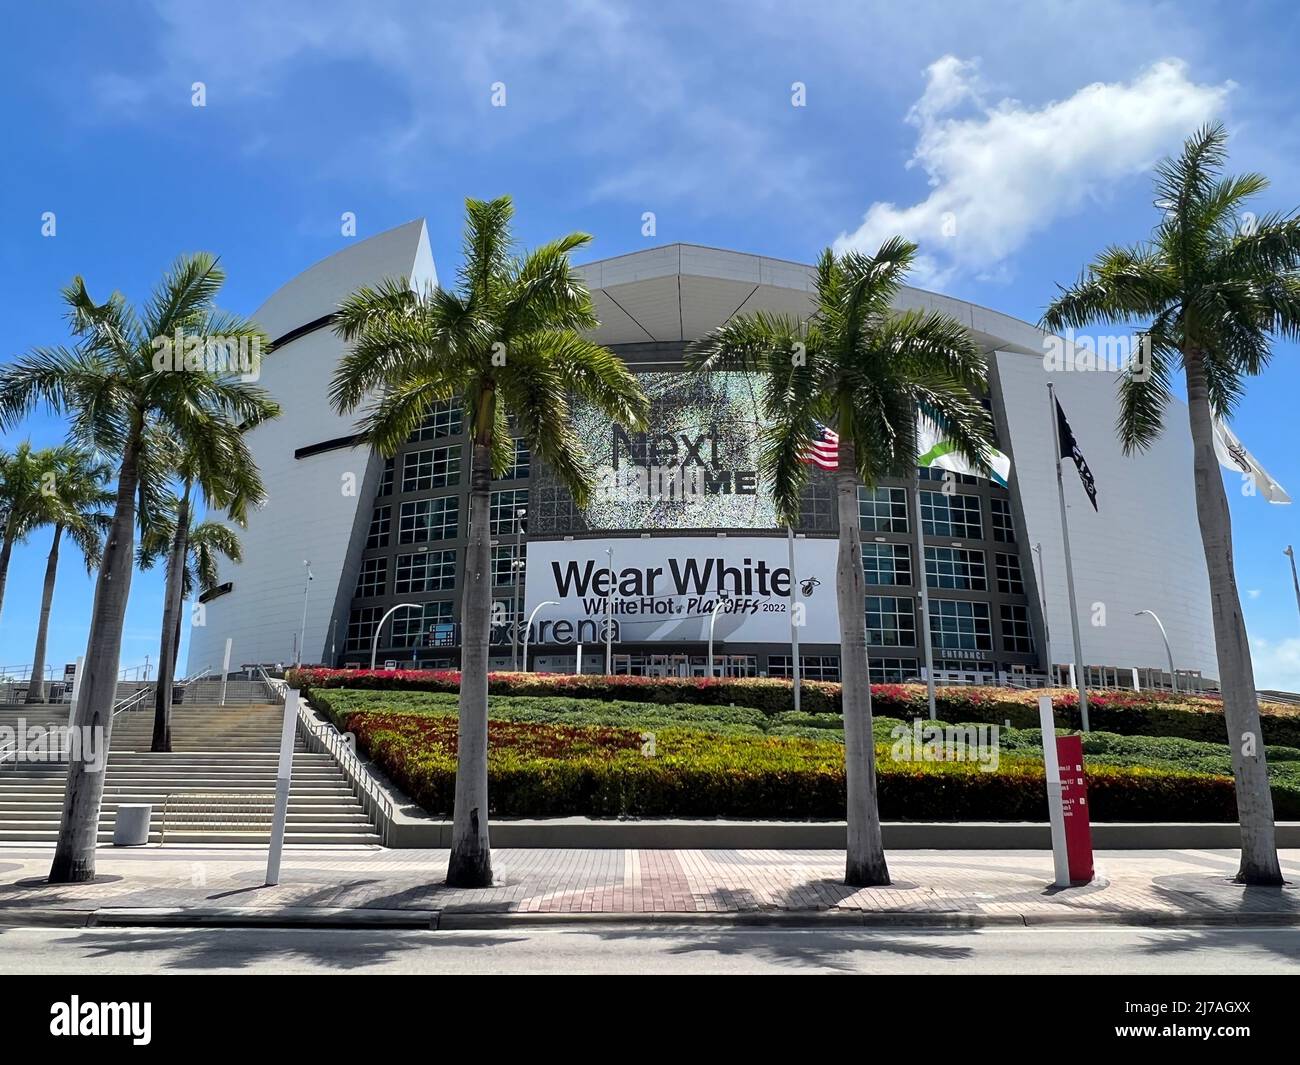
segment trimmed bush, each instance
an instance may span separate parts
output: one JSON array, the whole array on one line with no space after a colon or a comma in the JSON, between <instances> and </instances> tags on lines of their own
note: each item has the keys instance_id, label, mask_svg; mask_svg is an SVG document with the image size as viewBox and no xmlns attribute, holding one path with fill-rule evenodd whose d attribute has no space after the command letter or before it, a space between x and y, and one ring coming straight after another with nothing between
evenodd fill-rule
<instances>
[{"instance_id":1,"label":"trimmed bush","mask_svg":"<svg viewBox=\"0 0 1300 1065\"><path fill-rule=\"evenodd\" d=\"M842 819L845 804L843 744L830 740L756 734L720 734L705 727L655 726L652 757L642 727L517 719L529 709L498 705L489 726L489 772L492 816L727 817L795 819ZM971 762L892 762L887 741L878 746L878 791L882 816L891 820L1046 820L1045 791L1041 761L1005 753L997 772L984 772ZM366 693L316 691L312 701L358 739L359 744L415 802L435 814L449 814L455 789L455 707L380 710ZM1228 822L1235 820L1235 799L1231 777L1164 769L1089 764L1090 803L1093 820L1183 820ZM1274 789L1279 818L1300 816L1300 793Z\"/></svg>"},{"instance_id":2,"label":"trimmed bush","mask_svg":"<svg viewBox=\"0 0 1300 1065\"><path fill-rule=\"evenodd\" d=\"M671 704L680 702L707 705L736 705L773 712L793 709L792 683L770 678L653 678L624 676L490 672L489 689L490 694L568 697ZM355 670L297 669L286 674L289 684L306 692L321 688L342 687L357 690L459 692L460 673L453 670ZM840 712L840 685L826 682L804 682L801 706L811 712Z\"/></svg>"},{"instance_id":3,"label":"trimmed bush","mask_svg":"<svg viewBox=\"0 0 1300 1065\"><path fill-rule=\"evenodd\" d=\"M650 678L622 676L515 673L491 673L488 692L497 695L552 697L643 703L748 707L770 714L793 713L792 683L774 678ZM1100 692L1089 696L1091 729L1125 735L1163 736L1219 743L1225 742L1226 729L1220 701L1209 697L1156 692ZM948 721L997 724L1017 728L1038 728L1037 698L1042 694L1052 695L1056 727L1076 731L1081 727L1077 692L1070 690L1030 690L984 687L949 687L936 690L938 718ZM288 673L289 684L306 692L342 687L357 690L459 692L458 671L413 671L301 669ZM872 685L873 708L876 715L904 719L929 715L924 685ZM1261 705L1266 743L1300 749L1300 707L1265 703ZM827 682L804 682L800 712L819 715L840 713L840 684Z\"/></svg>"}]
</instances>

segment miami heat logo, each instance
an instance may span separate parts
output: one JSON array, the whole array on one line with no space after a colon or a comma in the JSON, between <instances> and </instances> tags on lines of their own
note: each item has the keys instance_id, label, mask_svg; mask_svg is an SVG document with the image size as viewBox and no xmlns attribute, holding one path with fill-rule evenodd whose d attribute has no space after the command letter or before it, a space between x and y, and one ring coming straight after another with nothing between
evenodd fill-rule
<instances>
[{"instance_id":1,"label":"miami heat logo","mask_svg":"<svg viewBox=\"0 0 1300 1065\"><path fill-rule=\"evenodd\" d=\"M804 597L811 597L815 588L820 585L820 581L815 577L809 577L801 581L800 585L801 591Z\"/></svg>"}]
</instances>

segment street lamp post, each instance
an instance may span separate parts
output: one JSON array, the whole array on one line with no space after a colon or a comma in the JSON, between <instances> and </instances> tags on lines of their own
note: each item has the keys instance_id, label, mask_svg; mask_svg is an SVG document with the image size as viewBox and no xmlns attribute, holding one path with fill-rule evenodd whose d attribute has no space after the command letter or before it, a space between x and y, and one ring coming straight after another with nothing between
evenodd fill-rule
<instances>
[{"instance_id":1,"label":"street lamp post","mask_svg":"<svg viewBox=\"0 0 1300 1065\"><path fill-rule=\"evenodd\" d=\"M614 575L613 562L614 552L612 546L607 549L607 554L609 578L609 586L606 598L605 669L605 675L612 675L612 604L614 592Z\"/></svg>"},{"instance_id":2,"label":"street lamp post","mask_svg":"<svg viewBox=\"0 0 1300 1065\"><path fill-rule=\"evenodd\" d=\"M413 609L422 609L421 604L403 603L390 608L381 618L376 628L372 643L372 652L370 666L372 672L376 667L377 649L380 635L384 624L392 614L399 610L406 608Z\"/></svg>"},{"instance_id":3,"label":"street lamp post","mask_svg":"<svg viewBox=\"0 0 1300 1065\"><path fill-rule=\"evenodd\" d=\"M1036 542L1033 548L1037 563L1037 578L1044 629L1044 635L1047 646L1045 657L1047 661L1049 674L1052 671L1052 664L1050 634L1050 625L1048 621L1048 607L1045 583L1045 568L1044 568L1041 542Z\"/></svg>"},{"instance_id":4,"label":"street lamp post","mask_svg":"<svg viewBox=\"0 0 1300 1065\"><path fill-rule=\"evenodd\" d=\"M524 567L521 550L521 533L526 530L526 522L527 508L521 507L515 511L515 548L512 563L513 588L512 597L512 671L517 671L519 667L519 642L518 621L521 612L519 602Z\"/></svg>"},{"instance_id":5,"label":"street lamp post","mask_svg":"<svg viewBox=\"0 0 1300 1065\"><path fill-rule=\"evenodd\" d=\"M308 595L310 584L314 577L311 571L309 560L303 560L305 570L304 593L301 627L296 649L296 665L301 666L305 639L305 629L308 605Z\"/></svg>"},{"instance_id":6,"label":"street lamp post","mask_svg":"<svg viewBox=\"0 0 1300 1065\"><path fill-rule=\"evenodd\" d=\"M1292 546L1288 545L1283 553L1289 558L1293 576L1293 583L1295 590L1298 610L1300 610L1300 577L1297 577L1297 572L1295 556Z\"/></svg>"},{"instance_id":7,"label":"street lamp post","mask_svg":"<svg viewBox=\"0 0 1300 1065\"><path fill-rule=\"evenodd\" d=\"M1173 656L1170 644L1164 627L1160 619L1153 611L1147 610L1137 611L1134 616L1148 615L1152 617L1158 627L1165 645L1171 677L1171 684L1173 692L1177 694L1178 688Z\"/></svg>"},{"instance_id":8,"label":"street lamp post","mask_svg":"<svg viewBox=\"0 0 1300 1065\"><path fill-rule=\"evenodd\" d=\"M522 645L522 672L529 672L527 655L528 647L529 634L533 621L540 610L547 606L557 606L562 605L558 602L549 600L538 604L529 615L524 631Z\"/></svg>"},{"instance_id":9,"label":"street lamp post","mask_svg":"<svg viewBox=\"0 0 1300 1065\"><path fill-rule=\"evenodd\" d=\"M711 612L709 625L708 648L708 675L711 679L714 675L714 628L717 616L720 611L727 603L727 599L720 595Z\"/></svg>"}]
</instances>

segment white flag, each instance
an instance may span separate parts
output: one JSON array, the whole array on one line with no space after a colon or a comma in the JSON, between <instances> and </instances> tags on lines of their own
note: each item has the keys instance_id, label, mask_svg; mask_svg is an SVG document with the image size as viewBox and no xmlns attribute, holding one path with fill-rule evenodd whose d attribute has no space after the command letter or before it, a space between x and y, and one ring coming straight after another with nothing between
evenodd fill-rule
<instances>
[{"instance_id":1,"label":"white flag","mask_svg":"<svg viewBox=\"0 0 1300 1065\"><path fill-rule=\"evenodd\" d=\"M1257 491L1272 504L1289 504L1292 500L1280 484L1275 481L1228 427L1217 418L1214 422L1214 445L1217 458L1222 466L1242 474L1249 474L1253 477Z\"/></svg>"},{"instance_id":2,"label":"white flag","mask_svg":"<svg viewBox=\"0 0 1300 1065\"><path fill-rule=\"evenodd\" d=\"M996 449L990 448L987 457L991 473L978 471L956 451L954 443L944 438L936 426L926 418L918 418L918 466L939 468L956 473L988 478L1003 487L1007 487L1011 465L1009 457Z\"/></svg>"}]
</instances>

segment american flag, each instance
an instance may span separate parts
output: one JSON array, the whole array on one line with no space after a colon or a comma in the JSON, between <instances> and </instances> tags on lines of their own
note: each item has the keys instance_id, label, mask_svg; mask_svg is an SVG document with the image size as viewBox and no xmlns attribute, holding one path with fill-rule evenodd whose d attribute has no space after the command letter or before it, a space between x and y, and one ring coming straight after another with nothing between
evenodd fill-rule
<instances>
[{"instance_id":1,"label":"american flag","mask_svg":"<svg viewBox=\"0 0 1300 1065\"><path fill-rule=\"evenodd\" d=\"M815 425L817 435L807 449L799 455L800 461L827 470L837 470L839 466L839 438L838 434L818 421Z\"/></svg>"}]
</instances>

